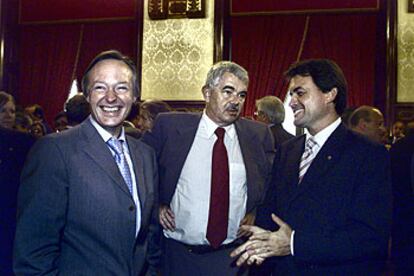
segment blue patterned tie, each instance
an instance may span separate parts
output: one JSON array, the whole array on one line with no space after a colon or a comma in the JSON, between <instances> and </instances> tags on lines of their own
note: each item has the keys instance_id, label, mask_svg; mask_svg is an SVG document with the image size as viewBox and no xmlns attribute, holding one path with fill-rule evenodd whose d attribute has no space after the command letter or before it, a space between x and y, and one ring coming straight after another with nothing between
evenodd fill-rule
<instances>
[{"instance_id":1,"label":"blue patterned tie","mask_svg":"<svg viewBox=\"0 0 414 276\"><path fill-rule=\"evenodd\" d=\"M125 155L123 151L122 141L119 140L113 137L109 139L107 143L112 150L116 153L115 156L115 160L119 169L128 188L132 196L133 193L132 185L132 179L130 169L127 162Z\"/></svg>"}]
</instances>

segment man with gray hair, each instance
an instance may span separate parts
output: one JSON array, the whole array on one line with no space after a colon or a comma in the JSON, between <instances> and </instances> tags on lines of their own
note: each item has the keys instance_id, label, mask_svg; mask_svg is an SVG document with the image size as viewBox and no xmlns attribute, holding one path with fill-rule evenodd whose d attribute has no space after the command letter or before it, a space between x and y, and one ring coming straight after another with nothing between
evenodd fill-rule
<instances>
[{"instance_id":1,"label":"man with gray hair","mask_svg":"<svg viewBox=\"0 0 414 276\"><path fill-rule=\"evenodd\" d=\"M278 97L274 96L266 96L256 100L256 113L255 111L256 120L260 121L268 125L272 133L274 138L275 148L276 149L284 142L288 140L294 136L285 130L282 125L284 121L285 117L285 109L282 101Z\"/></svg>"},{"instance_id":2,"label":"man with gray hair","mask_svg":"<svg viewBox=\"0 0 414 276\"><path fill-rule=\"evenodd\" d=\"M256 208L261 201L265 189L264 185L270 171L274 150L270 131L264 125L239 117L248 94L247 90L249 78L245 69L235 63L223 61L216 64L210 69L202 91L206 104L203 113L188 113L172 112L159 114L155 121L152 131L144 133L143 140L155 149L157 156L160 173L160 202L159 219L163 229L163 258L162 275L236 275L240 269L233 265L229 253L238 246L239 226L243 224L252 224L255 216Z\"/></svg>"}]
</instances>

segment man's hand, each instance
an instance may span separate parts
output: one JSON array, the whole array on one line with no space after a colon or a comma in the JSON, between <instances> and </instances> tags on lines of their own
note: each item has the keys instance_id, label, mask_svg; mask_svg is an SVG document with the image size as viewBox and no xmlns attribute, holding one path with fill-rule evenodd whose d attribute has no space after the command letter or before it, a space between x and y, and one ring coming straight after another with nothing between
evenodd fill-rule
<instances>
[{"instance_id":1,"label":"man's hand","mask_svg":"<svg viewBox=\"0 0 414 276\"><path fill-rule=\"evenodd\" d=\"M240 228L238 230L237 237L242 237L251 235L251 232L248 230L244 230L246 229L241 226L246 225L253 225L255 220L255 214L251 213L249 213L245 215L245 217L241 220L240 224Z\"/></svg>"},{"instance_id":2,"label":"man's hand","mask_svg":"<svg viewBox=\"0 0 414 276\"><path fill-rule=\"evenodd\" d=\"M167 230L174 231L175 231L175 216L173 212L170 208L169 206L163 205L159 207L159 221L163 228Z\"/></svg>"},{"instance_id":3,"label":"man's hand","mask_svg":"<svg viewBox=\"0 0 414 276\"><path fill-rule=\"evenodd\" d=\"M272 214L272 220L280 226L279 230L272 232L268 231L256 226L242 226L243 230L251 232L251 236L248 241L234 250L230 256L233 257L239 256L237 263L238 266L245 264L251 265L255 263L259 265L267 258L274 256L285 256L291 254L290 242L292 231L291 227L280 219L276 215Z\"/></svg>"}]
</instances>

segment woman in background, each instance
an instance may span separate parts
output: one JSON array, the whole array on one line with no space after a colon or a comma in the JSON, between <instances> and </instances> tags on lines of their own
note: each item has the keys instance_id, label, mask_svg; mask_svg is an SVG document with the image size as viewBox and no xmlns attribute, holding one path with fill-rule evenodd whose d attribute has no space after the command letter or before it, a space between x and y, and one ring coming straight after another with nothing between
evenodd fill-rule
<instances>
[{"instance_id":1,"label":"woman in background","mask_svg":"<svg viewBox=\"0 0 414 276\"><path fill-rule=\"evenodd\" d=\"M6 128L11 129L14 127L15 123L16 112L15 101L12 95L9 94L3 91L0 91L0 126Z\"/></svg>"}]
</instances>

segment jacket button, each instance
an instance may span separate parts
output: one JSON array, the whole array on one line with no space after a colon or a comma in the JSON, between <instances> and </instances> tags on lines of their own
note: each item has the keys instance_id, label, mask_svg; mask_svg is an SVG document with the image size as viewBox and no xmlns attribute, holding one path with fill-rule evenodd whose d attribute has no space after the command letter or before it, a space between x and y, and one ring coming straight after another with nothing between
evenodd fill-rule
<instances>
[{"instance_id":1,"label":"jacket button","mask_svg":"<svg viewBox=\"0 0 414 276\"><path fill-rule=\"evenodd\" d=\"M134 211L135 209L135 207L131 205L129 208L129 211Z\"/></svg>"}]
</instances>

